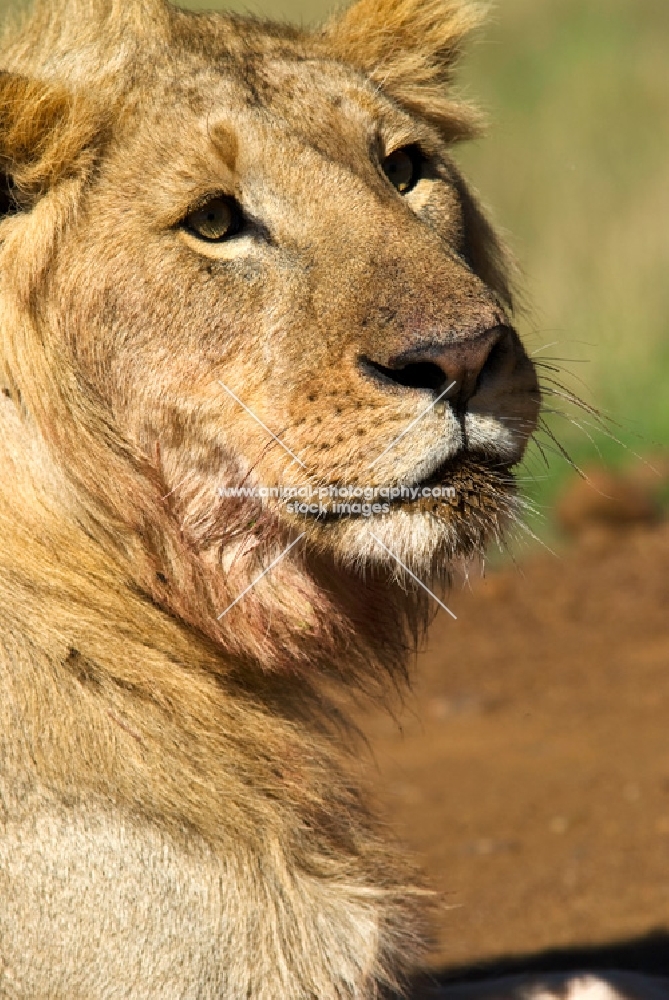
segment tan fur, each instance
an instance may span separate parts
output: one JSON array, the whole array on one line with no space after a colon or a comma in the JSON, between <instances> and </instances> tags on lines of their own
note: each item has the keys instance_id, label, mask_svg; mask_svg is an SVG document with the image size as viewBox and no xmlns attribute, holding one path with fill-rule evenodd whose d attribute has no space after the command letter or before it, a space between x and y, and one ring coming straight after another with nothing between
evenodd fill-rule
<instances>
[{"instance_id":1,"label":"tan fur","mask_svg":"<svg viewBox=\"0 0 669 1000\"><path fill-rule=\"evenodd\" d=\"M347 11L343 18L334 22L328 34L334 52L361 70L410 111L431 122L452 141L469 138L477 134L481 123L479 113L472 107L451 99L448 89L453 79L453 69L468 37L484 16L484 6L480 3L445 0L438 4L401 0L390 6L383 0L362 0Z\"/></svg>"},{"instance_id":2,"label":"tan fur","mask_svg":"<svg viewBox=\"0 0 669 1000\"><path fill-rule=\"evenodd\" d=\"M481 331L506 323L509 294L501 248L448 156L448 143L468 133L471 116L447 95L453 61L476 12L451 0L363 0L340 20L313 34L228 16L187 14L156 0L43 0L26 23L9 31L0 55L0 166L17 209L0 223L2 370L0 462L0 996L25 1000L88 998L371 998L401 986L425 947L424 895L411 868L382 835L348 776L351 735L329 695L337 681L377 691L386 676L403 677L409 652L425 621L426 599L357 520L303 521L269 500L220 498L217 486L250 483L376 484L418 481L445 459L458 499L434 509L417 504L396 509L374 529L413 570L438 587L453 558L477 552L514 506L507 475L495 468L518 460L536 419L537 389L532 367L515 339L503 372L459 418L447 404L427 414L373 469L368 465L425 407L415 392L390 394L360 373L361 353L387 365L394 355L436 336L464 346ZM201 245L178 224L200 199L222 192L241 200L256 229L220 245ZM419 142L430 156L426 179L403 201L379 170L376 151ZM303 460L304 470L219 385L226 383ZM225 615L219 615L302 530L307 536Z\"/></svg>"}]
</instances>

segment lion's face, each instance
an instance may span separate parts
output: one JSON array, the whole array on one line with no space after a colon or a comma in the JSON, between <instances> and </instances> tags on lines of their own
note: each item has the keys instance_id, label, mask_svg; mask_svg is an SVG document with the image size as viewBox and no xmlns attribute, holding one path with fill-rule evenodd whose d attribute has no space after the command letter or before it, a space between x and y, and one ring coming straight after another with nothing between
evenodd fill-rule
<instances>
[{"instance_id":1,"label":"lion's face","mask_svg":"<svg viewBox=\"0 0 669 1000\"><path fill-rule=\"evenodd\" d=\"M295 45L293 53L267 47L246 66L245 79L208 59L170 62L138 93L89 193L71 237L78 259L87 261L86 280L72 282L69 262L53 288L79 318L75 343L81 362L104 396L124 431L162 464L169 490L226 512L220 489L235 487L322 487L307 515L273 496L257 499L289 529L307 532L316 543L355 559L376 547L369 529L389 547L425 557L444 548L453 551L485 529L486 511L472 508L473 493L501 497L535 423L539 396L534 372L496 293L473 270L476 210L436 131L404 111L355 71ZM372 519L333 506L333 487L363 489L380 506ZM453 486L455 498L422 498L423 487ZM415 487L408 497L393 498L389 487ZM497 501L489 499L489 514L496 515Z\"/></svg>"},{"instance_id":2,"label":"lion's face","mask_svg":"<svg viewBox=\"0 0 669 1000\"><path fill-rule=\"evenodd\" d=\"M158 466L178 518L208 540L230 516L226 488L301 489L301 507L271 495L254 499L259 518L272 518L288 538L305 531L315 546L350 562L392 559L383 547L426 570L439 558L480 546L497 523L512 485L508 471L520 458L537 419L538 391L534 369L509 322L496 242L451 160L444 131L410 110L333 52L336 41L243 26L219 17L189 18L179 14L170 47L152 52L140 82L130 84L115 107L112 133L85 188L53 265L48 294L64 316L76 362L110 409L115 424Z\"/></svg>"}]
</instances>

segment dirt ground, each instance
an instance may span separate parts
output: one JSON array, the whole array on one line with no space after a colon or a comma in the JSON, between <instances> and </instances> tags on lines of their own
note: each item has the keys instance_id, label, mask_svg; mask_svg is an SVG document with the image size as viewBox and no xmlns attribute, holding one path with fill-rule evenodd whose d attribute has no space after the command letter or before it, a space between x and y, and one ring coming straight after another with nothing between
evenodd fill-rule
<instances>
[{"instance_id":1,"label":"dirt ground","mask_svg":"<svg viewBox=\"0 0 669 1000\"><path fill-rule=\"evenodd\" d=\"M554 556L544 552L451 593L449 603L459 620L440 614L432 630L428 652L419 658L413 691L399 715L400 726L383 711L367 713L363 723L374 753L379 792L392 825L421 861L429 882L441 895L434 968L470 968L517 956L537 956L549 949L589 949L606 957L606 964L629 965L624 952L643 953L643 936L656 930L649 967L669 971L669 891L669 523L592 532ZM621 941L612 958L605 946Z\"/></svg>"}]
</instances>

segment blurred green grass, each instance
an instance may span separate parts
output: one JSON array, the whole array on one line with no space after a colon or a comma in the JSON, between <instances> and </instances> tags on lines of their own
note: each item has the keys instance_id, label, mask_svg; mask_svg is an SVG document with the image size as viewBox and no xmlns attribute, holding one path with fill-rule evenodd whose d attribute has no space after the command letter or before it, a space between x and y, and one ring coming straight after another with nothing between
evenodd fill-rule
<instances>
[{"instance_id":1,"label":"blurred green grass","mask_svg":"<svg viewBox=\"0 0 669 1000\"><path fill-rule=\"evenodd\" d=\"M557 359L558 380L596 406L611 420L610 434L559 397L547 395L547 409L559 409L565 415L546 413L547 425L578 465L586 466L601 455L608 464L623 464L631 451L644 454L669 445L669 3L665 0L500 0L463 65L460 89L487 110L491 125L487 136L455 154L496 221L506 231L521 268L524 309L518 324L537 361ZM333 5L319 0L257 0L229 3L182 0L190 8L225 7L304 23L324 18ZM529 495L540 508L548 507L571 467L542 434L551 462L547 470L535 445L522 470Z\"/></svg>"},{"instance_id":2,"label":"blurred green grass","mask_svg":"<svg viewBox=\"0 0 669 1000\"><path fill-rule=\"evenodd\" d=\"M547 408L560 408L582 426L577 428L562 416L548 414L547 424L578 465L586 466L601 455L608 464L623 465L631 452L647 454L669 446L669 4L664 0L501 0L488 28L463 67L466 91L482 101L492 122L488 137L458 154L466 173L475 183L497 222L512 234L509 239L521 266L527 311L518 324L537 359L559 358L559 381L595 405L613 421L609 436L563 400L547 397ZM546 471L534 448L528 457L525 473L538 477L527 489L538 505L548 505L571 468L558 457Z\"/></svg>"}]
</instances>

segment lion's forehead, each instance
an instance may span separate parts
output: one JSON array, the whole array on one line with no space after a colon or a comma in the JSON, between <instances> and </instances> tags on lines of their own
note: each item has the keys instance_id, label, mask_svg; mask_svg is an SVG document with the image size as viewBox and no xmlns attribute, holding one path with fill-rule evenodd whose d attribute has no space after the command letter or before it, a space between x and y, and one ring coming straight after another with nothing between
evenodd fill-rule
<instances>
[{"instance_id":1,"label":"lion's forehead","mask_svg":"<svg viewBox=\"0 0 669 1000\"><path fill-rule=\"evenodd\" d=\"M298 59L257 55L252 65L223 60L190 68L170 65L149 84L143 83L131 101L134 111L116 133L114 160L135 169L139 188L150 186L155 177L171 177L170 186L182 179L187 187L209 182L215 187L222 165L231 169L227 176L233 184L243 175L248 183L259 176L271 187L273 177L283 186L289 185L299 162L307 169L327 170L338 166L367 176L373 169L372 145L383 136L387 144L417 141L428 130L386 98L355 71L325 58ZM143 150L141 157L134 153L135 144Z\"/></svg>"},{"instance_id":2,"label":"lion's forehead","mask_svg":"<svg viewBox=\"0 0 669 1000\"><path fill-rule=\"evenodd\" d=\"M285 35L276 24L255 22L219 14L196 18L179 13L168 34L144 39L100 40L99 45L78 49L76 62L70 50L52 54L46 75L80 87L102 81L105 98L115 90L120 98L143 92L169 96L190 107L204 109L213 96L223 89L228 100L248 112L254 110L292 117L297 107L303 112L321 100L336 105L347 98L370 113L382 103L391 105L365 75L351 65L339 60L320 36L286 28Z\"/></svg>"},{"instance_id":3,"label":"lion's forehead","mask_svg":"<svg viewBox=\"0 0 669 1000\"><path fill-rule=\"evenodd\" d=\"M149 81L144 80L137 86L138 108L157 123L190 111L207 129L220 118L226 118L229 125L245 132L254 126L282 125L294 132L305 135L353 125L360 130L371 130L381 118L399 127L410 121L409 116L383 95L364 77L353 69L326 58L304 58L256 54L251 58L238 59L226 57L205 61L166 61L162 71L156 67Z\"/></svg>"}]
</instances>

